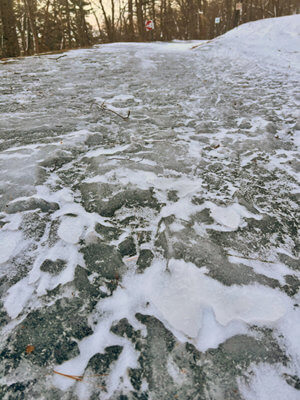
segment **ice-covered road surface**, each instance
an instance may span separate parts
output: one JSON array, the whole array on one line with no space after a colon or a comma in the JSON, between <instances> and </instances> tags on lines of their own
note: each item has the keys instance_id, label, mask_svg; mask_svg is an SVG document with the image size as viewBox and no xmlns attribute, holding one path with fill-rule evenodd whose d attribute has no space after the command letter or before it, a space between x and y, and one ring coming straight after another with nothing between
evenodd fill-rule
<instances>
[{"instance_id":1,"label":"ice-covered road surface","mask_svg":"<svg viewBox=\"0 0 300 400\"><path fill-rule=\"evenodd\" d=\"M0 64L0 295L1 338L0 343L0 397L4 399L119 400L182 400L299 399L300 344L298 231L299 213L299 123L297 119L297 103L300 99L295 64L295 48L285 46L293 40L287 35L282 59L270 44L255 55L238 46L232 52L230 36L190 49L194 43L114 44L66 53L8 61ZM291 28L298 17L294 16L284 22ZM124 116L130 111L130 118L126 121L109 110ZM76 376L77 380L53 372Z\"/></svg>"}]
</instances>

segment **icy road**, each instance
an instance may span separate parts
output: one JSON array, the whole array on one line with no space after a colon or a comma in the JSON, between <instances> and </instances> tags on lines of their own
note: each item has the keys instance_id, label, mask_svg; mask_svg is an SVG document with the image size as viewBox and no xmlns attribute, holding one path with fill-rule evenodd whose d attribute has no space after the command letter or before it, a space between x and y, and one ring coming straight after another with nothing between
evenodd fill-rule
<instances>
[{"instance_id":1,"label":"icy road","mask_svg":"<svg viewBox=\"0 0 300 400\"><path fill-rule=\"evenodd\" d=\"M299 124L296 113L300 98L297 71L299 40L299 15L245 25L210 43L111 44L59 54L0 62L0 322L0 399L100 400L297 400L300 395L300 339L298 234L299 212Z\"/></svg>"}]
</instances>

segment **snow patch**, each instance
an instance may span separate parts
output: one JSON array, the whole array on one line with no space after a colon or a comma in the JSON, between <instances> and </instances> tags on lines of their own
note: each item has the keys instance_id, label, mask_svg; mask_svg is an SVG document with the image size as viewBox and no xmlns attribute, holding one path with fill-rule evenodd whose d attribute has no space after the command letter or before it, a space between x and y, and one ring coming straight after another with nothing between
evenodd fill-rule
<instances>
[{"instance_id":1,"label":"snow patch","mask_svg":"<svg viewBox=\"0 0 300 400\"><path fill-rule=\"evenodd\" d=\"M197 338L203 325L203 320L212 325L212 315L210 311L205 311L209 306L213 310L216 322L226 327L231 321L241 321L247 323L264 323L277 321L286 313L291 304L290 299L279 291L259 285L253 285L243 286L233 285L229 287L223 285L219 282L207 276L194 265L180 260L172 260L169 265L170 273L153 285L156 289L148 293L151 300L163 318L175 329L192 338ZM231 331L236 331L234 326Z\"/></svg>"},{"instance_id":2,"label":"snow patch","mask_svg":"<svg viewBox=\"0 0 300 400\"><path fill-rule=\"evenodd\" d=\"M79 375L83 373L90 358L98 352L103 352L106 346L117 344L124 346L126 361L128 366L136 367L137 355L127 340L114 335L109 331L112 323L126 317L134 328L145 332L145 327L136 320L134 316L137 312L153 315L162 321L169 330L182 342L187 340L193 343L200 351L205 351L209 348L215 348L231 336L248 332L247 323L253 323L263 325L278 322L291 307L291 301L287 296L279 291L265 287L261 285L233 286L228 287L205 275L205 268L199 269L191 263L187 263L182 260L171 260L169 264L169 272L165 270L165 266L160 260L156 260L144 273L138 275L131 271L124 278L121 286L109 298L103 299L98 303L97 308L101 316L98 323L94 329L94 333L79 343L80 352L79 356L57 367L60 372L67 373L71 370L73 374ZM73 382L55 375L53 383L65 391ZM121 371L112 376L112 387L116 388L118 379L126 370L122 358L119 362Z\"/></svg>"},{"instance_id":3,"label":"snow patch","mask_svg":"<svg viewBox=\"0 0 300 400\"><path fill-rule=\"evenodd\" d=\"M253 365L251 369L250 381L248 385L243 379L239 379L239 388L245 400L280 400L284 399L295 400L299 400L299 390L294 389L293 387L286 383L283 377L283 373L278 366L272 366L268 364L261 364L257 366Z\"/></svg>"},{"instance_id":4,"label":"snow patch","mask_svg":"<svg viewBox=\"0 0 300 400\"><path fill-rule=\"evenodd\" d=\"M119 152L121 152L129 148L131 146L129 145L124 145L122 146L117 146L112 148L108 148L104 149L105 148L101 148L94 150L89 151L83 156L91 158L96 157L103 155L110 155L115 154Z\"/></svg>"},{"instance_id":5,"label":"snow patch","mask_svg":"<svg viewBox=\"0 0 300 400\"><path fill-rule=\"evenodd\" d=\"M4 302L4 306L8 314L12 318L16 318L22 311L27 302L31 297L35 288L29 285L28 284L28 279L29 278L25 277L14 285L8 290L8 294Z\"/></svg>"},{"instance_id":6,"label":"snow patch","mask_svg":"<svg viewBox=\"0 0 300 400\"><path fill-rule=\"evenodd\" d=\"M5 230L0 232L0 264L7 262L14 254L15 256L15 250L22 237L22 236L21 232L9 231L5 231Z\"/></svg>"},{"instance_id":7,"label":"snow patch","mask_svg":"<svg viewBox=\"0 0 300 400\"><path fill-rule=\"evenodd\" d=\"M63 240L68 243L74 244L78 243L79 240L82 234L84 229L85 223L81 218L76 217L72 217L66 216L68 217L63 217L60 225L58 229L58 236Z\"/></svg>"},{"instance_id":8,"label":"snow patch","mask_svg":"<svg viewBox=\"0 0 300 400\"><path fill-rule=\"evenodd\" d=\"M235 203L227 207L222 207L214 205L211 202L210 209L210 213L212 218L218 223L235 231L242 223L242 218L250 218L261 219L262 217L258 215L251 213L243 206L237 203Z\"/></svg>"}]
</instances>

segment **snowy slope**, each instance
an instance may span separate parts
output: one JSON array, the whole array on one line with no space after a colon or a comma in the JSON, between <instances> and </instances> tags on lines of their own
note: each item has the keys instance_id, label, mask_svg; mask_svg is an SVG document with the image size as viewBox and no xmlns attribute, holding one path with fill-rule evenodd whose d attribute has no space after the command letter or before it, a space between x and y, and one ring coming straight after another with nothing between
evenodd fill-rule
<instances>
[{"instance_id":1,"label":"snowy slope","mask_svg":"<svg viewBox=\"0 0 300 400\"><path fill-rule=\"evenodd\" d=\"M271 18L243 24L213 41L213 46L215 50L220 56L231 57L237 61L242 58L248 61L254 61L261 67L265 66L284 69L288 68L300 70L300 15L294 15L277 18Z\"/></svg>"},{"instance_id":2,"label":"snowy slope","mask_svg":"<svg viewBox=\"0 0 300 400\"><path fill-rule=\"evenodd\" d=\"M298 16L248 23L192 51L190 43L118 43L69 52L57 60L55 55L26 58L0 64L0 294L0 397L4 399L121 400L203 400L299 399L300 352L299 273L298 237L299 219L299 132L298 111L299 95L295 65Z\"/></svg>"}]
</instances>

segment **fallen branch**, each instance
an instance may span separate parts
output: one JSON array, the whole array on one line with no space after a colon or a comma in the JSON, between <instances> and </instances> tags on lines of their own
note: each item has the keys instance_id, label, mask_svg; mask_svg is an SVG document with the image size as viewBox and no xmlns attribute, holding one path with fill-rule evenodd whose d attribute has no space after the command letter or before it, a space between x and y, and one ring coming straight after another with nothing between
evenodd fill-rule
<instances>
[{"instance_id":1,"label":"fallen branch","mask_svg":"<svg viewBox=\"0 0 300 400\"><path fill-rule=\"evenodd\" d=\"M56 58L54 58L56 61L60 59L61 58L66 57L66 54L65 54L63 55L62 55Z\"/></svg>"},{"instance_id":2,"label":"fallen branch","mask_svg":"<svg viewBox=\"0 0 300 400\"><path fill-rule=\"evenodd\" d=\"M213 41L213 39L209 40L208 40L203 43L198 44L191 47L191 49L194 49L202 46Z\"/></svg>"},{"instance_id":3,"label":"fallen branch","mask_svg":"<svg viewBox=\"0 0 300 400\"><path fill-rule=\"evenodd\" d=\"M103 111L108 111L118 116L124 120L128 120L130 115L130 109L128 112L127 116L123 116L117 112L109 108L105 105L105 102L103 102L99 107L99 104L95 103L91 104L93 105L91 106L96 105L97 108Z\"/></svg>"}]
</instances>

